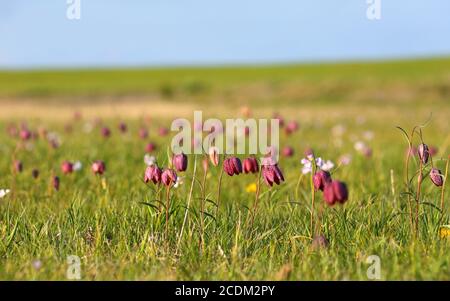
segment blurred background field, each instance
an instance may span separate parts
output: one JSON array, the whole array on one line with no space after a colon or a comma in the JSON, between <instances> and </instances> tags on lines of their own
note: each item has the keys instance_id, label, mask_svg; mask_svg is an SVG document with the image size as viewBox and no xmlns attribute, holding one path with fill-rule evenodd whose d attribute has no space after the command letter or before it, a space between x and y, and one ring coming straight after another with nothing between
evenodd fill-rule
<instances>
[{"instance_id":1,"label":"blurred background field","mask_svg":"<svg viewBox=\"0 0 450 301\"><path fill-rule=\"evenodd\" d=\"M361 109L367 114L371 111L396 109L403 116L420 112L415 118L426 112L444 113L448 108L450 93L450 59L438 59L399 61L269 66L192 68L95 70L47 71L0 71L0 100L3 108L0 114L3 118L15 116L20 117L24 111L28 117L38 116L50 112L49 117L56 118L67 117L68 109L76 108L105 116L139 117L145 112L161 112L172 116L180 113L189 114L193 108L203 109L212 114L235 113L237 107L246 105L251 106L253 110L285 110L290 114L315 108L323 108L323 112L345 114ZM58 115L52 112L55 108L61 111Z\"/></svg>"}]
</instances>

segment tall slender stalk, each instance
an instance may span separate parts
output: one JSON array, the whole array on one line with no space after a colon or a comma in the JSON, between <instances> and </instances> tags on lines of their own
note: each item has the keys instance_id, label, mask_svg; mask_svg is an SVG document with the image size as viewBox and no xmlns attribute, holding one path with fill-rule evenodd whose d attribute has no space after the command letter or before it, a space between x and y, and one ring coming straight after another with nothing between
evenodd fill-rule
<instances>
[{"instance_id":1,"label":"tall slender stalk","mask_svg":"<svg viewBox=\"0 0 450 301\"><path fill-rule=\"evenodd\" d=\"M209 169L205 168L202 182L202 192L201 205L200 212L201 232L201 244L200 246L202 251L204 248L204 227L205 229L204 222L204 214L206 198L206 181L208 170ZM208 159L206 155L205 157L206 161Z\"/></svg>"},{"instance_id":2,"label":"tall slender stalk","mask_svg":"<svg viewBox=\"0 0 450 301\"><path fill-rule=\"evenodd\" d=\"M194 155L194 166L192 179L189 194L187 204L184 217L183 222L177 244L176 253L178 252L179 247L183 234L184 228L186 224L191 201L192 197L194 184L196 176L197 164L197 157L198 156Z\"/></svg>"},{"instance_id":3,"label":"tall slender stalk","mask_svg":"<svg viewBox=\"0 0 450 301\"><path fill-rule=\"evenodd\" d=\"M295 191L295 197L298 202L299 197L298 199L298 193L299 187L304 175L302 174L304 173L300 173L296 186Z\"/></svg>"},{"instance_id":4,"label":"tall slender stalk","mask_svg":"<svg viewBox=\"0 0 450 301\"><path fill-rule=\"evenodd\" d=\"M443 183L441 190L441 200L440 205L443 216L444 214L444 201L445 187L447 179L449 167L450 157L450 155L447 159L445 172L444 176Z\"/></svg>"},{"instance_id":5,"label":"tall slender stalk","mask_svg":"<svg viewBox=\"0 0 450 301\"><path fill-rule=\"evenodd\" d=\"M310 178L311 198L311 213L310 222L311 236L314 237L314 230L315 202L315 191L313 179L316 171L316 165L315 158L313 155L312 161L311 174Z\"/></svg>"},{"instance_id":6,"label":"tall slender stalk","mask_svg":"<svg viewBox=\"0 0 450 301\"><path fill-rule=\"evenodd\" d=\"M166 191L166 207L165 205L166 212L165 216L166 220L165 229L165 236L166 242L168 239L168 234L169 216L170 198L170 191L171 185L168 185Z\"/></svg>"},{"instance_id":7,"label":"tall slender stalk","mask_svg":"<svg viewBox=\"0 0 450 301\"><path fill-rule=\"evenodd\" d=\"M405 165L405 183L407 190L407 197L409 213L410 222L411 230L412 232L413 226L413 220L412 205L411 196L409 193L409 164L413 148L412 139L414 134L414 130L411 134L411 137L408 138L409 142L408 151L406 160Z\"/></svg>"},{"instance_id":8,"label":"tall slender stalk","mask_svg":"<svg viewBox=\"0 0 450 301\"><path fill-rule=\"evenodd\" d=\"M420 161L417 187L416 196L416 203L415 222L415 226L416 236L418 235L419 221L419 210L420 200L421 190L421 186L423 179L423 164L421 159Z\"/></svg>"},{"instance_id":9,"label":"tall slender stalk","mask_svg":"<svg viewBox=\"0 0 450 301\"><path fill-rule=\"evenodd\" d=\"M222 167L219 175L218 188L217 194L216 215L216 217L219 211L220 204L221 188L223 175L224 171Z\"/></svg>"},{"instance_id":10,"label":"tall slender stalk","mask_svg":"<svg viewBox=\"0 0 450 301\"><path fill-rule=\"evenodd\" d=\"M409 173L409 166L411 155L413 148L413 139L416 127L414 127L410 135L402 128L398 126L397 128L402 131L407 141L408 145L408 149L405 161L405 175L404 173L405 180L404 178L406 189L407 199L407 203L409 214L409 219L411 232L412 232L414 228L413 217L413 213L411 197L410 192L410 187L409 182L410 184Z\"/></svg>"},{"instance_id":11,"label":"tall slender stalk","mask_svg":"<svg viewBox=\"0 0 450 301\"><path fill-rule=\"evenodd\" d=\"M260 186L261 182L260 180L261 176L261 172L262 168L260 168L257 177L257 184L255 196L255 200L253 208L253 211L251 220L250 229L254 228L253 227L254 221L256 215L258 203L260 192Z\"/></svg>"}]
</instances>

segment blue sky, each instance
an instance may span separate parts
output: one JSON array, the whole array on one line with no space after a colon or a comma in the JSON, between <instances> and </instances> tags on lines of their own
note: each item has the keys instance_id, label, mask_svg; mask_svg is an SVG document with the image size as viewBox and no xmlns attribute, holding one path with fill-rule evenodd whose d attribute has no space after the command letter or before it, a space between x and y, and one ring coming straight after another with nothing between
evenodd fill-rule
<instances>
[{"instance_id":1,"label":"blue sky","mask_svg":"<svg viewBox=\"0 0 450 301\"><path fill-rule=\"evenodd\" d=\"M450 0L381 0L381 21L371 21L366 18L367 0L270 0L81 0L81 20L75 21L66 19L67 0L0 0L0 68L25 68L137 66L244 64L336 60L373 59L443 55L450 55Z\"/></svg>"}]
</instances>

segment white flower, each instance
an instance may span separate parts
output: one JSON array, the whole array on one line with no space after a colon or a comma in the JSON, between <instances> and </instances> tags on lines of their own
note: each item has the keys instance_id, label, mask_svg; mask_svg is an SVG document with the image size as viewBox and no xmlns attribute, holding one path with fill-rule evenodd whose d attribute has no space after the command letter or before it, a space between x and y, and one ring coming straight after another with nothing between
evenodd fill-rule
<instances>
[{"instance_id":1,"label":"white flower","mask_svg":"<svg viewBox=\"0 0 450 301\"><path fill-rule=\"evenodd\" d=\"M322 164L320 168L325 171L329 171L334 167L334 163L329 160L328 160Z\"/></svg>"},{"instance_id":2,"label":"white flower","mask_svg":"<svg viewBox=\"0 0 450 301\"><path fill-rule=\"evenodd\" d=\"M315 159L316 166L317 168L325 171L329 171L334 167L334 163L329 160L325 161L321 158L319 157ZM302 158L301 162L303 165L302 169L302 173L305 174L312 172L312 164L313 156L308 154L307 158Z\"/></svg>"},{"instance_id":3,"label":"white flower","mask_svg":"<svg viewBox=\"0 0 450 301\"><path fill-rule=\"evenodd\" d=\"M372 140L374 137L374 133L371 131L365 131L363 134L364 139L368 141Z\"/></svg>"},{"instance_id":4,"label":"white flower","mask_svg":"<svg viewBox=\"0 0 450 301\"><path fill-rule=\"evenodd\" d=\"M342 136L344 134L346 130L345 126L341 125L343 124L337 124L339 125L335 125L332 129L332 132L333 136L338 137Z\"/></svg>"},{"instance_id":5,"label":"white flower","mask_svg":"<svg viewBox=\"0 0 450 301\"><path fill-rule=\"evenodd\" d=\"M358 142L355 142L354 146L355 150L359 151L359 152L363 151L367 147L365 143L361 141L356 141Z\"/></svg>"},{"instance_id":6,"label":"white flower","mask_svg":"<svg viewBox=\"0 0 450 301\"><path fill-rule=\"evenodd\" d=\"M88 133L92 132L93 128L94 127L92 123L88 122L86 122L83 127L84 132Z\"/></svg>"},{"instance_id":7,"label":"white flower","mask_svg":"<svg viewBox=\"0 0 450 301\"><path fill-rule=\"evenodd\" d=\"M305 158L301 159L301 164L303 164L302 170L302 174L306 174L311 172L312 168L312 163L313 157L312 155L308 155L307 158Z\"/></svg>"},{"instance_id":8,"label":"white flower","mask_svg":"<svg viewBox=\"0 0 450 301\"><path fill-rule=\"evenodd\" d=\"M173 186L174 188L178 188L179 186L183 184L184 180L184 177L178 176L174 185Z\"/></svg>"},{"instance_id":9,"label":"white flower","mask_svg":"<svg viewBox=\"0 0 450 301\"><path fill-rule=\"evenodd\" d=\"M9 189L0 189L0 198L4 198L10 191Z\"/></svg>"},{"instance_id":10,"label":"white flower","mask_svg":"<svg viewBox=\"0 0 450 301\"><path fill-rule=\"evenodd\" d=\"M352 159L352 156L349 154L346 154L342 155L339 159L339 163L343 165L349 165Z\"/></svg>"},{"instance_id":11,"label":"white flower","mask_svg":"<svg viewBox=\"0 0 450 301\"><path fill-rule=\"evenodd\" d=\"M82 169L82 163L80 161L76 161L73 165L73 169L74 171L78 171Z\"/></svg>"},{"instance_id":12,"label":"white flower","mask_svg":"<svg viewBox=\"0 0 450 301\"><path fill-rule=\"evenodd\" d=\"M359 116L356 118L356 122L360 125L364 124L366 122L366 118L363 116Z\"/></svg>"},{"instance_id":13,"label":"white flower","mask_svg":"<svg viewBox=\"0 0 450 301\"><path fill-rule=\"evenodd\" d=\"M153 156L148 154L145 154L144 159L145 164L149 166L151 166L155 164L156 160L157 159Z\"/></svg>"}]
</instances>

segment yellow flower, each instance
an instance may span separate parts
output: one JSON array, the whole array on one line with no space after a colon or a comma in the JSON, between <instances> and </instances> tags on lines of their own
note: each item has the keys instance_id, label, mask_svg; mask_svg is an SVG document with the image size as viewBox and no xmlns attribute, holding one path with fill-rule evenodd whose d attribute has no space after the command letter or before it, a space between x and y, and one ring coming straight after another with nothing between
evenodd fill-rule
<instances>
[{"instance_id":1,"label":"yellow flower","mask_svg":"<svg viewBox=\"0 0 450 301\"><path fill-rule=\"evenodd\" d=\"M439 234L441 238L445 238L450 237L450 225L443 225L445 226L441 226L439 230Z\"/></svg>"},{"instance_id":2,"label":"yellow flower","mask_svg":"<svg viewBox=\"0 0 450 301\"><path fill-rule=\"evenodd\" d=\"M249 193L255 193L257 189L257 187L256 183L253 183L249 184L246 188L246 192Z\"/></svg>"},{"instance_id":3,"label":"yellow flower","mask_svg":"<svg viewBox=\"0 0 450 301\"><path fill-rule=\"evenodd\" d=\"M107 183L105 178L102 178L102 183L101 181L102 187L105 191L107 188Z\"/></svg>"}]
</instances>

